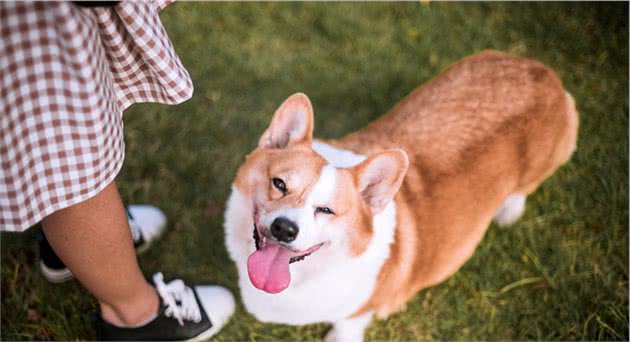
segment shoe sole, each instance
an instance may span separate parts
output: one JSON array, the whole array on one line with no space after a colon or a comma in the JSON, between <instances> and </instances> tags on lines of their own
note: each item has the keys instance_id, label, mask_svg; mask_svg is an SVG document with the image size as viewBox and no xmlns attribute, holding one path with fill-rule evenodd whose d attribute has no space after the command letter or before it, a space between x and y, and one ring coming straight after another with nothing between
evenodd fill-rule
<instances>
[{"instance_id":1,"label":"shoe sole","mask_svg":"<svg viewBox=\"0 0 630 342\"><path fill-rule=\"evenodd\" d=\"M71 271L67 268L60 270L53 269L46 266L43 261L40 260L40 270L45 279L52 283L56 283L56 284L65 282L72 279L74 277Z\"/></svg>"},{"instance_id":2,"label":"shoe sole","mask_svg":"<svg viewBox=\"0 0 630 342\"><path fill-rule=\"evenodd\" d=\"M72 280L74 276L71 271L67 268L61 271L52 269L48 267L40 259L40 269L42 274L49 282L57 284L66 282ZM136 250L136 254L139 255L147 251L150 246L152 242L160 238L166 229L165 230L166 224L164 224L160 229L159 233L150 241L141 246Z\"/></svg>"},{"instance_id":3,"label":"shoe sole","mask_svg":"<svg viewBox=\"0 0 630 342\"><path fill-rule=\"evenodd\" d=\"M216 334L223 328L224 324L220 324L222 325L214 325L209 329L196 336L191 339L186 340L186 342L195 342L204 341L209 339Z\"/></svg>"}]
</instances>

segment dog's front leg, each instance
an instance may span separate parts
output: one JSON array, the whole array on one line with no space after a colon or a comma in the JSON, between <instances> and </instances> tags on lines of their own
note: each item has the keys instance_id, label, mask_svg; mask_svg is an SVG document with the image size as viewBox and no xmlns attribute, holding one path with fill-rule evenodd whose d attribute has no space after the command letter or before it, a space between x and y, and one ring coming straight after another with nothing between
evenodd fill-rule
<instances>
[{"instance_id":1,"label":"dog's front leg","mask_svg":"<svg viewBox=\"0 0 630 342\"><path fill-rule=\"evenodd\" d=\"M349 318L335 322L332 329L326 334L325 342L359 342L363 341L365 329L371 321L373 315L372 311L360 316Z\"/></svg>"}]
</instances>

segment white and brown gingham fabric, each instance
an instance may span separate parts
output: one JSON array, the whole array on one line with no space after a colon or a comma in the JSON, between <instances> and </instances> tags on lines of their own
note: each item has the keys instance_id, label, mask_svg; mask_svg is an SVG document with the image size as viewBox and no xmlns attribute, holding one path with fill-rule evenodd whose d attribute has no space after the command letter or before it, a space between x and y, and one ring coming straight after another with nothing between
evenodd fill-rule
<instances>
[{"instance_id":1,"label":"white and brown gingham fabric","mask_svg":"<svg viewBox=\"0 0 630 342\"><path fill-rule=\"evenodd\" d=\"M157 14L166 3L148 2L122 2L110 7L83 8L68 2L0 2L0 231L23 231L51 213L93 197L114 180L122 165L124 152L122 112L133 103L142 102L180 103L191 97L193 89L190 77L178 58Z\"/></svg>"}]
</instances>

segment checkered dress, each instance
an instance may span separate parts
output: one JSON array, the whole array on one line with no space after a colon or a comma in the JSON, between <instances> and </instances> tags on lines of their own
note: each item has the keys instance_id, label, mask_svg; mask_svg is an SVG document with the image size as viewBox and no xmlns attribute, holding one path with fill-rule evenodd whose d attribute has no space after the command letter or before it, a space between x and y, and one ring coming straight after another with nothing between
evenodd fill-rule
<instances>
[{"instance_id":1,"label":"checkered dress","mask_svg":"<svg viewBox=\"0 0 630 342\"><path fill-rule=\"evenodd\" d=\"M166 3L121 2L114 6L85 8L66 2L35 3L31 2L0 2L0 231L23 231L53 212L81 202L94 196L112 182L122 166L124 150L122 112L133 103L142 102L179 103L191 97L193 88L189 75L176 55L158 16L158 12Z\"/></svg>"}]
</instances>

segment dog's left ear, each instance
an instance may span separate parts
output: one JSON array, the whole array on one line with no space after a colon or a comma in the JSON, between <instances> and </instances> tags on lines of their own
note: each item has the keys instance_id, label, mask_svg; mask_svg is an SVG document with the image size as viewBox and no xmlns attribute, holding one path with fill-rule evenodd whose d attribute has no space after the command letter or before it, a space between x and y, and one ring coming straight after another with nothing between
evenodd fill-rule
<instances>
[{"instance_id":1,"label":"dog's left ear","mask_svg":"<svg viewBox=\"0 0 630 342\"><path fill-rule=\"evenodd\" d=\"M281 149L294 144L306 143L310 144L312 142L313 130L313 111L311 103L308 97L302 93L296 93L285 100L277 110L274 115L270 125L260 138L258 146L262 148L272 148Z\"/></svg>"},{"instance_id":2,"label":"dog's left ear","mask_svg":"<svg viewBox=\"0 0 630 342\"><path fill-rule=\"evenodd\" d=\"M409 162L406 152L401 149L391 149L372 156L360 164L353 168L356 183L363 198L375 214L383 210L399 190L407 170Z\"/></svg>"}]
</instances>

